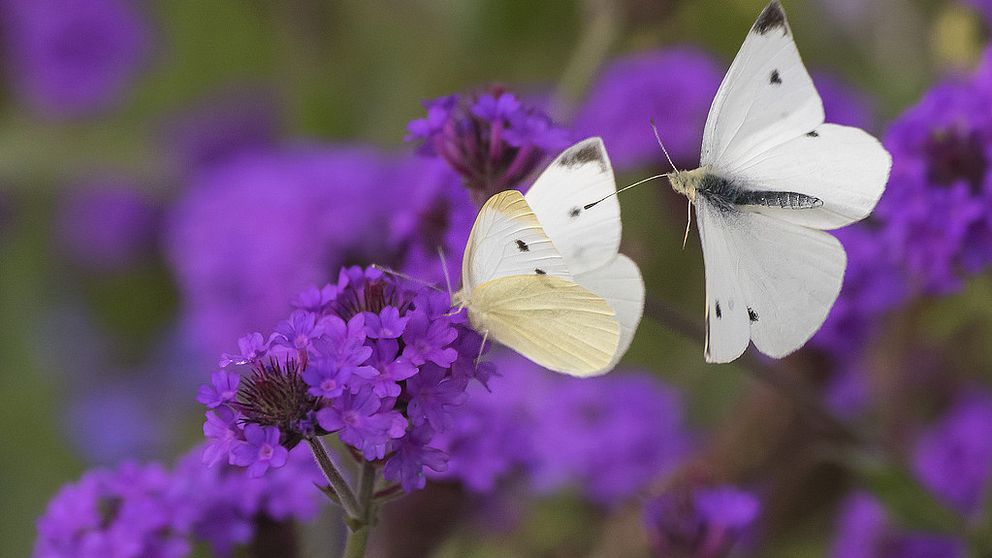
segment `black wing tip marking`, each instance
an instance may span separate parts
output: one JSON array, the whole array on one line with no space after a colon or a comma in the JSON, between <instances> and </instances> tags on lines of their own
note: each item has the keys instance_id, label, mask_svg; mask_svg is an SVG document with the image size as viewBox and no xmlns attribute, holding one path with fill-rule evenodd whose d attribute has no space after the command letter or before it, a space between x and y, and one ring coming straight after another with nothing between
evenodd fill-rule
<instances>
[{"instance_id":1,"label":"black wing tip marking","mask_svg":"<svg viewBox=\"0 0 992 558\"><path fill-rule=\"evenodd\" d=\"M529 246L523 241L519 239L515 241L517 247L520 252L529 252Z\"/></svg>"},{"instance_id":2,"label":"black wing tip marking","mask_svg":"<svg viewBox=\"0 0 992 558\"><path fill-rule=\"evenodd\" d=\"M819 137L820 134L815 130L813 130L809 132L805 135L808 137L814 138Z\"/></svg>"},{"instance_id":3,"label":"black wing tip marking","mask_svg":"<svg viewBox=\"0 0 992 558\"><path fill-rule=\"evenodd\" d=\"M764 36L772 30L781 29L784 35L788 35L790 32L786 17L779 0L773 0L761 13L753 26L752 31Z\"/></svg>"},{"instance_id":4,"label":"black wing tip marking","mask_svg":"<svg viewBox=\"0 0 992 558\"><path fill-rule=\"evenodd\" d=\"M598 141L591 141L577 149L568 151L561 157L560 164L568 169L594 162L598 162L602 173L607 170L606 162Z\"/></svg>"},{"instance_id":5,"label":"black wing tip marking","mask_svg":"<svg viewBox=\"0 0 992 558\"><path fill-rule=\"evenodd\" d=\"M536 267L535 272L537 275L546 275L546 271L542 270L544 269L537 268Z\"/></svg>"},{"instance_id":6,"label":"black wing tip marking","mask_svg":"<svg viewBox=\"0 0 992 558\"><path fill-rule=\"evenodd\" d=\"M781 85L783 82L780 73L778 69L774 69L770 76L770 84L775 85Z\"/></svg>"},{"instance_id":7,"label":"black wing tip marking","mask_svg":"<svg viewBox=\"0 0 992 558\"><path fill-rule=\"evenodd\" d=\"M757 322L759 321L759 317L756 311L754 311L751 307L747 307L748 314L750 322Z\"/></svg>"}]
</instances>

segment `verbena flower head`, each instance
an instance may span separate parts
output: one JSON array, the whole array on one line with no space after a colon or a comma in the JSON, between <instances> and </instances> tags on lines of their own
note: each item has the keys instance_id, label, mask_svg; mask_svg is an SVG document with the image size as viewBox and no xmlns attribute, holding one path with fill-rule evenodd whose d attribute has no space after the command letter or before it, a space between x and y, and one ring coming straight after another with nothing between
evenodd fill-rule
<instances>
[{"instance_id":1,"label":"verbena flower head","mask_svg":"<svg viewBox=\"0 0 992 558\"><path fill-rule=\"evenodd\" d=\"M66 2L58 0L10 0L0 4L0 23L6 43L6 53L14 84L22 101L44 115L54 117L79 116L108 106L118 99L142 67L149 50L150 31L138 4L124 0L91 0L76 2Z\"/></svg>"},{"instance_id":2,"label":"verbena flower head","mask_svg":"<svg viewBox=\"0 0 992 558\"><path fill-rule=\"evenodd\" d=\"M209 442L202 456L207 463L226 462L248 468L250 476L268 474L284 465L286 453L302 440L334 433L367 461L384 460L386 477L409 491L424 487L425 468L443 471L448 455L431 445L435 433L447 429L453 409L463 401L470 381L488 379L488 368L474 366L482 339L466 325L464 315L451 313L447 295L423 287L413 288L373 268L342 268L336 284L305 290L297 299L298 309L276 327L270 343L263 347L261 333L242 338L240 351L252 354L225 359L229 366L213 375L211 383L202 387L199 400L208 407L203 431ZM236 383L234 399L229 394Z\"/></svg>"},{"instance_id":3,"label":"verbena flower head","mask_svg":"<svg viewBox=\"0 0 992 558\"><path fill-rule=\"evenodd\" d=\"M499 86L493 86L481 92L470 95L452 95L425 102L427 117L409 122L408 140L420 142L421 153L442 158L459 174L478 205L499 191L521 186L523 181L534 171L547 155L555 153L569 144L570 136L540 110L523 102L514 94Z\"/></svg>"},{"instance_id":4,"label":"verbena flower head","mask_svg":"<svg viewBox=\"0 0 992 558\"><path fill-rule=\"evenodd\" d=\"M974 517L979 516L987 499L992 478L992 418L992 397L985 395L975 395L959 402L920 436L914 451L913 470L922 483L933 492L938 499L965 516Z\"/></svg>"},{"instance_id":5,"label":"verbena flower head","mask_svg":"<svg viewBox=\"0 0 992 558\"><path fill-rule=\"evenodd\" d=\"M838 518L834 541L829 556L833 558L962 558L967 555L965 545L960 541L949 536L899 529L890 521L884 508L874 497L866 493L859 492L851 495L844 501Z\"/></svg>"},{"instance_id":6,"label":"verbena flower head","mask_svg":"<svg viewBox=\"0 0 992 558\"><path fill-rule=\"evenodd\" d=\"M726 556L749 535L761 512L761 502L754 493L729 485L712 487L676 487L649 502L645 509L644 519L652 547L658 556L696 556L717 557Z\"/></svg>"},{"instance_id":7,"label":"verbena flower head","mask_svg":"<svg viewBox=\"0 0 992 558\"><path fill-rule=\"evenodd\" d=\"M201 462L202 448L196 448L180 459L172 471L158 464L127 463L114 469L98 469L85 473L80 480L61 489L51 500L45 513L38 521L38 537L33 554L38 558L165 558L190 556L195 545L206 542L216 556L229 556L235 548L249 544L264 523L314 519L317 514L321 496L312 486L322 478L307 450L291 452L283 468L260 479L252 479L238 467L206 467Z\"/></svg>"},{"instance_id":8,"label":"verbena flower head","mask_svg":"<svg viewBox=\"0 0 992 558\"><path fill-rule=\"evenodd\" d=\"M679 48L670 50L641 53L615 60L605 67L576 116L574 126L579 137L602 136L610 151L611 162L619 170L634 170L640 167L660 165L663 158L649 126L650 119L654 118L666 147L676 163L692 169L698 160L702 134L711 102L721 82L723 70L712 56L694 48Z\"/></svg>"},{"instance_id":9,"label":"verbena flower head","mask_svg":"<svg viewBox=\"0 0 992 558\"><path fill-rule=\"evenodd\" d=\"M971 79L950 81L937 85L914 107L902 115L891 127L885 138L885 144L893 156L894 163L889 185L875 213L884 224L886 242L911 273L916 289L931 293L941 293L956 290L965 275L983 270L992 262L992 214L987 209L992 198L992 187L988 165L992 151L992 82L984 72Z\"/></svg>"}]
</instances>

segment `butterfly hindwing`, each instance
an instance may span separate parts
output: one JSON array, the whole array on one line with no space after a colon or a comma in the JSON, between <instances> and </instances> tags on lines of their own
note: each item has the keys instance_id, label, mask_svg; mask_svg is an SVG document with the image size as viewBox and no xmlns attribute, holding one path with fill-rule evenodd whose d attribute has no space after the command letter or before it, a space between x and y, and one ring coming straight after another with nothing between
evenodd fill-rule
<instances>
[{"instance_id":1,"label":"butterfly hindwing","mask_svg":"<svg viewBox=\"0 0 992 558\"><path fill-rule=\"evenodd\" d=\"M823 323L839 293L846 264L845 252L837 239L824 232L804 227L758 213L739 211L723 211L701 200L697 204L697 216L703 244L707 279L707 360L711 362L728 362L741 354L751 339L760 351L774 358L782 358L804 345ZM735 298L733 309L719 297ZM718 317L716 310L718 300L721 306Z\"/></svg>"},{"instance_id":2,"label":"butterfly hindwing","mask_svg":"<svg viewBox=\"0 0 992 558\"><path fill-rule=\"evenodd\" d=\"M527 192L526 199L543 227L566 261L570 271L576 275L599 268L610 263L618 252L621 236L620 206L616 197L609 198L587 210L584 206L616 192L615 179L608 155L601 139L594 137L582 141L567 149L552 162Z\"/></svg>"},{"instance_id":3,"label":"butterfly hindwing","mask_svg":"<svg viewBox=\"0 0 992 558\"><path fill-rule=\"evenodd\" d=\"M704 132L701 162L719 172L743 167L751 158L787 141L812 131L825 121L822 102L803 64L781 5L775 0L766 7L750 31L721 85L711 106Z\"/></svg>"},{"instance_id":4,"label":"butterfly hindwing","mask_svg":"<svg viewBox=\"0 0 992 558\"><path fill-rule=\"evenodd\" d=\"M472 304L468 307L470 320L477 329L488 332L489 336L548 369L577 376L591 376L606 372L617 351L620 333L619 325L613 311L604 299L574 282L555 276L518 275L486 281L474 290L471 296Z\"/></svg>"},{"instance_id":5,"label":"butterfly hindwing","mask_svg":"<svg viewBox=\"0 0 992 558\"><path fill-rule=\"evenodd\" d=\"M645 298L645 289L644 282L637 264L624 254L618 254L611 263L595 270L575 275L575 281L604 299L615 312L619 327L620 334L617 352L608 368L614 367L630 346L643 313Z\"/></svg>"}]
</instances>

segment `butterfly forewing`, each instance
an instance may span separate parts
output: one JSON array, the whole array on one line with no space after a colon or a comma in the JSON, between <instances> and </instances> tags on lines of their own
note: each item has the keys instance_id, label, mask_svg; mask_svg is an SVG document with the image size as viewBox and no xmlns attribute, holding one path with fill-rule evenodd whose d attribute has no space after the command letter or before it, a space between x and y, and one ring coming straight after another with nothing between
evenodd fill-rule
<instances>
[{"instance_id":1,"label":"butterfly forewing","mask_svg":"<svg viewBox=\"0 0 992 558\"><path fill-rule=\"evenodd\" d=\"M616 353L619 341L619 326L613 311L604 299L572 281L553 276L518 275L491 280L482 284L473 291L468 309L470 319L476 328L487 332L493 338L542 366L552 370L578 376L593 376L608 371Z\"/></svg>"},{"instance_id":2,"label":"butterfly forewing","mask_svg":"<svg viewBox=\"0 0 992 558\"><path fill-rule=\"evenodd\" d=\"M825 121L822 102L801 59L784 13L777 0L767 6L752 28L721 85L711 107L704 132L701 162L719 171L736 168L743 162L784 142L810 132Z\"/></svg>"},{"instance_id":3,"label":"butterfly forewing","mask_svg":"<svg viewBox=\"0 0 992 558\"><path fill-rule=\"evenodd\" d=\"M462 273L463 289L470 292L484 282L503 277L518 275L550 275L571 279L571 275L563 259L542 228L536 217L521 193L515 190L509 190L494 195L482 207L471 232L463 261Z\"/></svg>"},{"instance_id":4,"label":"butterfly forewing","mask_svg":"<svg viewBox=\"0 0 992 558\"><path fill-rule=\"evenodd\" d=\"M616 197L609 198L587 210L583 207L616 192L614 174L601 138L589 138L574 145L557 157L540 176L526 194L526 200L533 210L544 229L564 258L571 272L576 275L608 265L617 255L621 237L620 205Z\"/></svg>"}]
</instances>

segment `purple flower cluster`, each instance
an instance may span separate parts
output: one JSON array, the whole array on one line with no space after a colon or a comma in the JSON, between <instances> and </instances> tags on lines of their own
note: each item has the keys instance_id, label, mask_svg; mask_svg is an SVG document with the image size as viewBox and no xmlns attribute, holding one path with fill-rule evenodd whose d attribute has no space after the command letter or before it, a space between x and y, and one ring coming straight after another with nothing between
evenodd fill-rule
<instances>
[{"instance_id":1,"label":"purple flower cluster","mask_svg":"<svg viewBox=\"0 0 992 558\"><path fill-rule=\"evenodd\" d=\"M983 513L992 478L992 398L985 394L969 396L956 404L938 421L923 432L917 441L914 453L913 470L917 477L941 502L965 516L974 518Z\"/></svg>"},{"instance_id":2,"label":"purple flower cluster","mask_svg":"<svg viewBox=\"0 0 992 558\"><path fill-rule=\"evenodd\" d=\"M235 547L249 543L255 535L261 518L278 522L294 519L311 520L317 515L320 497L312 485L322 479L307 450L291 452L284 469L263 479L253 479L237 468L227 467L208 468L200 463L201 448L194 448L171 471L158 464L126 463L114 469L96 469L88 472L77 482L63 487L53 498L38 523L38 537L34 552L36 558L89 558L106 557L133 558L150 557L165 558L190 556L195 543L207 543L217 556L229 556Z\"/></svg>"},{"instance_id":3,"label":"purple flower cluster","mask_svg":"<svg viewBox=\"0 0 992 558\"><path fill-rule=\"evenodd\" d=\"M570 144L571 136L540 110L521 101L516 95L499 87L493 87L474 95L452 95L425 102L427 117L409 122L407 140L420 142L420 153L441 158L459 174L478 206L498 191L521 186L523 182L549 154L555 153Z\"/></svg>"},{"instance_id":4,"label":"purple flower cluster","mask_svg":"<svg viewBox=\"0 0 992 558\"><path fill-rule=\"evenodd\" d=\"M949 80L933 88L922 100L893 123L885 138L885 144L892 154L894 162L889 185L876 211L883 225L886 244L908 270L916 288L926 293L944 293L957 290L966 274L982 271L992 262L992 214L987 210L992 200L992 175L988 171L988 163L992 154L992 78L987 72L981 71L968 80Z\"/></svg>"},{"instance_id":5,"label":"purple flower cluster","mask_svg":"<svg viewBox=\"0 0 992 558\"><path fill-rule=\"evenodd\" d=\"M652 547L657 556L717 557L726 556L747 539L760 515L762 503L754 493L729 485L712 487L694 488L685 487L675 488L649 502L645 508L644 518Z\"/></svg>"},{"instance_id":6,"label":"purple flower cluster","mask_svg":"<svg viewBox=\"0 0 992 558\"><path fill-rule=\"evenodd\" d=\"M12 70L12 78L20 98L42 114L54 117L70 117L83 115L106 107L118 99L141 69L149 50L149 28L136 4L125 0L93 0L68 2L57 0L8 0L0 4L0 24L6 44L7 63L3 66Z\"/></svg>"},{"instance_id":7,"label":"purple flower cluster","mask_svg":"<svg viewBox=\"0 0 992 558\"><path fill-rule=\"evenodd\" d=\"M475 491L491 491L500 479L512 472L523 472L534 489L545 492L568 486L577 486L593 501L609 505L623 501L673 469L689 450L689 437L685 430L680 399L675 392L647 374L617 373L593 379L577 379L549 373L517 356L501 355L496 362L500 375L489 382L490 391L470 390L468 402L454 413L452 427L438 438L438 446L450 454L449 470L439 477L459 480Z\"/></svg>"},{"instance_id":8,"label":"purple flower cluster","mask_svg":"<svg viewBox=\"0 0 992 558\"><path fill-rule=\"evenodd\" d=\"M430 445L435 433L448 429L453 409L462 403L471 380L487 381L488 366L475 367L482 338L466 326L464 313L451 314L448 295L425 288L411 289L374 268L351 267L341 270L337 283L308 289L296 299L297 308L267 339L258 333L241 338L238 355L225 354L209 385L202 386L197 399L209 408L203 434L210 440L203 457L210 464L222 461L248 468L249 476L258 477L285 464L287 452L302 440L334 433L367 461L385 460L384 476L409 491L425 486L424 469L445 470L446 455ZM250 368L246 374L235 368Z\"/></svg>"},{"instance_id":9,"label":"purple flower cluster","mask_svg":"<svg viewBox=\"0 0 992 558\"><path fill-rule=\"evenodd\" d=\"M965 545L959 540L946 536L897 528L889 519L884 507L872 496L866 493L857 492L848 497L842 505L837 524L834 542L830 552L831 558L962 558L967 555Z\"/></svg>"}]
</instances>

